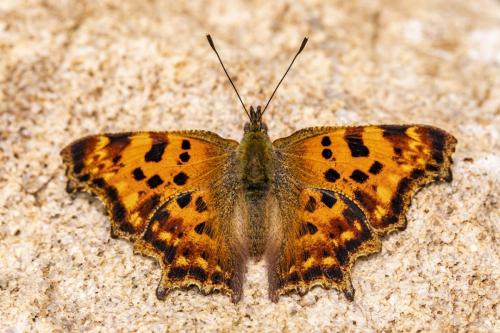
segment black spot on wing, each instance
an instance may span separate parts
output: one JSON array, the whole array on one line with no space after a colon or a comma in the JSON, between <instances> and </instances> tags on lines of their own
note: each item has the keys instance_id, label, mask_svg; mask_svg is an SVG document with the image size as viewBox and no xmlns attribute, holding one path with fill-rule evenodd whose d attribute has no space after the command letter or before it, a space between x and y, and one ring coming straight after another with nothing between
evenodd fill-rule
<instances>
[{"instance_id":1,"label":"black spot on wing","mask_svg":"<svg viewBox=\"0 0 500 333\"><path fill-rule=\"evenodd\" d=\"M357 169L353 171L350 177L352 179L358 183L362 184L363 183L370 177L365 173L360 170Z\"/></svg>"},{"instance_id":2,"label":"black spot on wing","mask_svg":"<svg viewBox=\"0 0 500 333\"><path fill-rule=\"evenodd\" d=\"M108 134L107 136L109 140L109 141L108 145L115 146L125 146L129 144L130 142L130 137L129 139L130 134L128 133L124 133L126 134Z\"/></svg>"},{"instance_id":3,"label":"black spot on wing","mask_svg":"<svg viewBox=\"0 0 500 333\"><path fill-rule=\"evenodd\" d=\"M348 263L348 257L349 255L347 251L344 247L340 246L335 249L335 254L337 259L340 264L344 266L345 265Z\"/></svg>"},{"instance_id":4,"label":"black spot on wing","mask_svg":"<svg viewBox=\"0 0 500 333\"><path fill-rule=\"evenodd\" d=\"M84 167L84 163L82 162L78 162L80 163L75 163L73 166L73 172L76 174L80 173L83 169Z\"/></svg>"},{"instance_id":5,"label":"black spot on wing","mask_svg":"<svg viewBox=\"0 0 500 333\"><path fill-rule=\"evenodd\" d=\"M86 182L90 179L90 175L89 174L85 174L80 176L79 175L78 180L82 182Z\"/></svg>"},{"instance_id":6,"label":"black spot on wing","mask_svg":"<svg viewBox=\"0 0 500 333\"><path fill-rule=\"evenodd\" d=\"M92 180L93 185L97 186L95 187L104 188L106 186L105 182L103 178L96 178Z\"/></svg>"},{"instance_id":7,"label":"black spot on wing","mask_svg":"<svg viewBox=\"0 0 500 333\"><path fill-rule=\"evenodd\" d=\"M145 174L144 174L142 169L139 167L138 167L134 169L132 173L135 180L140 181L146 178Z\"/></svg>"},{"instance_id":8,"label":"black spot on wing","mask_svg":"<svg viewBox=\"0 0 500 333\"><path fill-rule=\"evenodd\" d=\"M350 252L354 252L361 244L361 240L356 238L354 239L348 240L345 244L345 246L346 250Z\"/></svg>"},{"instance_id":9,"label":"black spot on wing","mask_svg":"<svg viewBox=\"0 0 500 333\"><path fill-rule=\"evenodd\" d=\"M440 164L444 162L444 159L443 152L441 151L434 150L432 154L432 158L438 163Z\"/></svg>"},{"instance_id":10,"label":"black spot on wing","mask_svg":"<svg viewBox=\"0 0 500 333\"><path fill-rule=\"evenodd\" d=\"M307 222L306 226L308 230L308 231L311 235L315 234L318 230L318 228L313 224L309 222Z\"/></svg>"},{"instance_id":11,"label":"black spot on wing","mask_svg":"<svg viewBox=\"0 0 500 333\"><path fill-rule=\"evenodd\" d=\"M370 167L368 171L372 174L375 175L379 174L383 167L383 166L380 162L376 161L374 161L372 165Z\"/></svg>"},{"instance_id":12,"label":"black spot on wing","mask_svg":"<svg viewBox=\"0 0 500 333\"><path fill-rule=\"evenodd\" d=\"M316 209L316 199L314 197L310 196L308 202L306 203L305 210L306 210L310 212L314 212Z\"/></svg>"},{"instance_id":13,"label":"black spot on wing","mask_svg":"<svg viewBox=\"0 0 500 333\"><path fill-rule=\"evenodd\" d=\"M108 144L106 145L106 149L107 151L109 156L113 156L115 157L121 155L121 153L130 143L130 133L125 133L121 134L110 134L106 136L109 140ZM116 161L113 158L113 162Z\"/></svg>"},{"instance_id":14,"label":"black spot on wing","mask_svg":"<svg viewBox=\"0 0 500 333\"><path fill-rule=\"evenodd\" d=\"M322 272L321 267L317 266L314 266L310 268L303 274L304 281L309 282L321 276L322 276Z\"/></svg>"},{"instance_id":15,"label":"black spot on wing","mask_svg":"<svg viewBox=\"0 0 500 333\"><path fill-rule=\"evenodd\" d=\"M322 154L323 158L328 159L330 159L333 155L332 151L330 149L326 148L324 150L323 148Z\"/></svg>"},{"instance_id":16,"label":"black spot on wing","mask_svg":"<svg viewBox=\"0 0 500 333\"><path fill-rule=\"evenodd\" d=\"M340 177L340 175L336 170L332 169L328 169L324 174L325 179L329 182L333 182L337 181Z\"/></svg>"},{"instance_id":17,"label":"black spot on wing","mask_svg":"<svg viewBox=\"0 0 500 333\"><path fill-rule=\"evenodd\" d=\"M321 199L322 203L326 205L328 208L332 208L336 202L337 200L334 196L326 192L322 192L322 196Z\"/></svg>"},{"instance_id":18,"label":"black spot on wing","mask_svg":"<svg viewBox=\"0 0 500 333\"><path fill-rule=\"evenodd\" d=\"M346 138L351 154L352 157L364 157L369 156L369 152L368 147L365 146L361 138Z\"/></svg>"},{"instance_id":19,"label":"black spot on wing","mask_svg":"<svg viewBox=\"0 0 500 333\"><path fill-rule=\"evenodd\" d=\"M426 163L425 169L428 171L432 171L434 172L439 171L439 166L432 164L428 163L427 165Z\"/></svg>"},{"instance_id":20,"label":"black spot on wing","mask_svg":"<svg viewBox=\"0 0 500 333\"><path fill-rule=\"evenodd\" d=\"M362 225L362 230L360 235L360 239L361 241L365 241L372 238L372 233L366 225L364 222Z\"/></svg>"},{"instance_id":21,"label":"black spot on wing","mask_svg":"<svg viewBox=\"0 0 500 333\"><path fill-rule=\"evenodd\" d=\"M191 144L189 140L184 139L182 142L181 147L183 149L187 150L191 148Z\"/></svg>"},{"instance_id":22,"label":"black spot on wing","mask_svg":"<svg viewBox=\"0 0 500 333\"><path fill-rule=\"evenodd\" d=\"M207 274L201 267L193 266L189 268L189 275L201 282L205 282L207 279Z\"/></svg>"},{"instance_id":23,"label":"black spot on wing","mask_svg":"<svg viewBox=\"0 0 500 333\"><path fill-rule=\"evenodd\" d=\"M190 156L188 152L184 152L179 155L180 160L185 163L189 161L190 157Z\"/></svg>"},{"instance_id":24,"label":"black spot on wing","mask_svg":"<svg viewBox=\"0 0 500 333\"><path fill-rule=\"evenodd\" d=\"M417 129L419 133L423 138L426 143L429 143L432 149L432 153L431 153L433 160L439 164L444 163L444 152L446 144L446 134L442 131L436 128L431 128L426 127Z\"/></svg>"},{"instance_id":25,"label":"black spot on wing","mask_svg":"<svg viewBox=\"0 0 500 333\"><path fill-rule=\"evenodd\" d=\"M172 262L176 254L176 247L172 246L174 245L170 245L164 249L164 262L167 264L173 263Z\"/></svg>"},{"instance_id":26,"label":"black spot on wing","mask_svg":"<svg viewBox=\"0 0 500 333\"><path fill-rule=\"evenodd\" d=\"M114 156L112 160L113 164L117 164L121 159L122 157L121 155L118 155Z\"/></svg>"},{"instance_id":27,"label":"black spot on wing","mask_svg":"<svg viewBox=\"0 0 500 333\"><path fill-rule=\"evenodd\" d=\"M159 186L164 182L162 178L158 175L155 175L153 176L147 180L147 183L150 188L153 189Z\"/></svg>"},{"instance_id":28,"label":"black spot on wing","mask_svg":"<svg viewBox=\"0 0 500 333\"><path fill-rule=\"evenodd\" d=\"M163 252L167 249L167 245L161 240L155 240L152 242L153 248L154 246L158 251Z\"/></svg>"},{"instance_id":29,"label":"black spot on wing","mask_svg":"<svg viewBox=\"0 0 500 333\"><path fill-rule=\"evenodd\" d=\"M357 213L352 207L348 207L342 211L342 214L345 219L348 223L349 225L353 225L353 223L361 217Z\"/></svg>"},{"instance_id":30,"label":"black spot on wing","mask_svg":"<svg viewBox=\"0 0 500 333\"><path fill-rule=\"evenodd\" d=\"M73 163L73 172L77 174L81 172L83 170L84 166L84 161L86 145L87 145L87 140L82 140L82 141L74 143L71 147L71 155Z\"/></svg>"},{"instance_id":31,"label":"black spot on wing","mask_svg":"<svg viewBox=\"0 0 500 333\"><path fill-rule=\"evenodd\" d=\"M150 149L145 155L145 161L148 162L160 162L164 153L165 149L167 145L167 142L160 142L152 145Z\"/></svg>"},{"instance_id":32,"label":"black spot on wing","mask_svg":"<svg viewBox=\"0 0 500 333\"><path fill-rule=\"evenodd\" d=\"M407 126L395 125L384 125L380 127L383 129L383 136L387 138L401 137L405 137L406 135Z\"/></svg>"},{"instance_id":33,"label":"black spot on wing","mask_svg":"<svg viewBox=\"0 0 500 333\"><path fill-rule=\"evenodd\" d=\"M180 279L184 278L187 274L187 269L180 267L171 267L168 273L168 277L171 279Z\"/></svg>"},{"instance_id":34,"label":"black spot on wing","mask_svg":"<svg viewBox=\"0 0 500 333\"><path fill-rule=\"evenodd\" d=\"M152 213L153 212L154 212L157 206L160 202L160 195L156 194L152 195L152 196L141 202L138 208L139 214L143 219L148 219Z\"/></svg>"},{"instance_id":35,"label":"black spot on wing","mask_svg":"<svg viewBox=\"0 0 500 333\"><path fill-rule=\"evenodd\" d=\"M200 213L206 211L207 209L207 205L201 196L197 198L195 203L196 207L196 211Z\"/></svg>"},{"instance_id":36,"label":"black spot on wing","mask_svg":"<svg viewBox=\"0 0 500 333\"><path fill-rule=\"evenodd\" d=\"M417 169L412 170L412 171L410 175L411 178L416 179L420 178L425 174L424 170L420 169L417 168Z\"/></svg>"},{"instance_id":37,"label":"black spot on wing","mask_svg":"<svg viewBox=\"0 0 500 333\"><path fill-rule=\"evenodd\" d=\"M340 267L332 266L325 269L324 268L324 273L327 278L338 281L342 280L343 276L343 272L338 268Z\"/></svg>"},{"instance_id":38,"label":"black spot on wing","mask_svg":"<svg viewBox=\"0 0 500 333\"><path fill-rule=\"evenodd\" d=\"M170 214L165 208L165 205L164 205L155 212L152 219L155 220L156 220L163 224L168 218L169 218Z\"/></svg>"},{"instance_id":39,"label":"black spot on wing","mask_svg":"<svg viewBox=\"0 0 500 333\"><path fill-rule=\"evenodd\" d=\"M395 214L399 214L402 212L404 203L403 199L405 194L408 190L410 186L411 182L408 178L405 178L401 179L398 185L397 190L395 195L391 201L391 207L393 211Z\"/></svg>"},{"instance_id":40,"label":"black spot on wing","mask_svg":"<svg viewBox=\"0 0 500 333\"><path fill-rule=\"evenodd\" d=\"M351 157L364 157L369 156L369 150L367 146L365 146L362 137L363 129L359 127L355 127L351 128L347 128L345 131L344 138L347 143L349 148L351 152Z\"/></svg>"},{"instance_id":41,"label":"black spot on wing","mask_svg":"<svg viewBox=\"0 0 500 333\"><path fill-rule=\"evenodd\" d=\"M111 186L110 185L107 189L107 195L109 199L113 202L117 202L118 200L118 192L115 187Z\"/></svg>"},{"instance_id":42,"label":"black spot on wing","mask_svg":"<svg viewBox=\"0 0 500 333\"><path fill-rule=\"evenodd\" d=\"M194 229L197 234L202 234L205 228L205 223L207 222L203 222L196 225Z\"/></svg>"},{"instance_id":43,"label":"black spot on wing","mask_svg":"<svg viewBox=\"0 0 500 333\"><path fill-rule=\"evenodd\" d=\"M388 225L396 224L398 222L398 218L397 216L392 214L389 214L385 216L384 217L382 220L382 224L387 226Z\"/></svg>"},{"instance_id":44,"label":"black spot on wing","mask_svg":"<svg viewBox=\"0 0 500 333\"><path fill-rule=\"evenodd\" d=\"M375 198L374 198L368 193L359 189L354 191L356 201L360 203L364 208L370 212L376 211L375 210L377 206L377 202Z\"/></svg>"},{"instance_id":45,"label":"black spot on wing","mask_svg":"<svg viewBox=\"0 0 500 333\"><path fill-rule=\"evenodd\" d=\"M326 136L323 137L321 142L322 146L326 147L331 145L331 141L330 137Z\"/></svg>"},{"instance_id":46,"label":"black spot on wing","mask_svg":"<svg viewBox=\"0 0 500 333\"><path fill-rule=\"evenodd\" d=\"M216 272L212 274L211 279L214 284L220 284L222 281L222 274L220 272Z\"/></svg>"},{"instance_id":47,"label":"black spot on wing","mask_svg":"<svg viewBox=\"0 0 500 333\"><path fill-rule=\"evenodd\" d=\"M185 193L178 196L176 200L179 207L181 208L185 208L191 202L192 198L192 197L191 193L187 192L189 193Z\"/></svg>"},{"instance_id":48,"label":"black spot on wing","mask_svg":"<svg viewBox=\"0 0 500 333\"><path fill-rule=\"evenodd\" d=\"M187 182L188 176L183 172L179 172L173 179L173 180L175 184L181 186L179 185L183 185Z\"/></svg>"},{"instance_id":49,"label":"black spot on wing","mask_svg":"<svg viewBox=\"0 0 500 333\"><path fill-rule=\"evenodd\" d=\"M295 271L291 273L287 278L287 282L290 283L296 283L300 280L300 276L299 276L298 272Z\"/></svg>"},{"instance_id":50,"label":"black spot on wing","mask_svg":"<svg viewBox=\"0 0 500 333\"><path fill-rule=\"evenodd\" d=\"M123 221L120 225L120 230L124 232L132 234L135 233L136 230L135 229L132 225L125 221Z\"/></svg>"},{"instance_id":51,"label":"black spot on wing","mask_svg":"<svg viewBox=\"0 0 500 333\"><path fill-rule=\"evenodd\" d=\"M112 216L113 220L120 224L120 227L123 231L123 228L130 229L125 226L126 222L125 220L126 216L126 210L123 204L119 200L118 192L115 187L109 186L106 192L112 206ZM132 227L132 231L124 230L125 231L133 233L134 231Z\"/></svg>"}]
</instances>

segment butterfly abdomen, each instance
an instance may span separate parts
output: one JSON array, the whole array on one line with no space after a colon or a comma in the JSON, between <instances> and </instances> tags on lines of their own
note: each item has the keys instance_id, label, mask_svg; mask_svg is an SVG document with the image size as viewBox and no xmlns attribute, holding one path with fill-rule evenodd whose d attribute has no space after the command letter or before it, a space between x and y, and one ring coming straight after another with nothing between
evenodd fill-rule
<instances>
[{"instance_id":1,"label":"butterfly abdomen","mask_svg":"<svg viewBox=\"0 0 500 333\"><path fill-rule=\"evenodd\" d=\"M249 243L250 256L257 259L261 257L265 249L269 229L267 215L267 206L269 191L273 180L272 173L272 145L268 136L263 132L246 132L240 146L239 151L240 173L246 208L246 227L245 233Z\"/></svg>"}]
</instances>

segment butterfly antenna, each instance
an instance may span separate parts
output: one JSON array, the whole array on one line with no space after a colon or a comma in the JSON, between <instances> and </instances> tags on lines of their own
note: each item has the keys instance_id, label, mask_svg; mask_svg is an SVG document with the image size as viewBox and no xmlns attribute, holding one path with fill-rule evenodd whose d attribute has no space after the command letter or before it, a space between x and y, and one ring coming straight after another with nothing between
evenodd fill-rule
<instances>
[{"instance_id":1,"label":"butterfly antenna","mask_svg":"<svg viewBox=\"0 0 500 333\"><path fill-rule=\"evenodd\" d=\"M278 83L267 103L264 108L260 115L259 121L266 110L271 101L275 94L278 88L284 79L291 68L295 60L305 47L307 43L308 39L306 36L303 40L301 45L298 51L292 60L289 66L281 79Z\"/></svg>"},{"instance_id":2,"label":"butterfly antenna","mask_svg":"<svg viewBox=\"0 0 500 333\"><path fill-rule=\"evenodd\" d=\"M237 96L241 103L248 117L250 118L250 115L238 92L238 91L234 84L225 67L223 63L219 54L216 49L212 39L210 35L209 34L206 36L211 47L213 49L217 56L220 63L221 64L224 71L229 80L237 95Z\"/></svg>"}]
</instances>

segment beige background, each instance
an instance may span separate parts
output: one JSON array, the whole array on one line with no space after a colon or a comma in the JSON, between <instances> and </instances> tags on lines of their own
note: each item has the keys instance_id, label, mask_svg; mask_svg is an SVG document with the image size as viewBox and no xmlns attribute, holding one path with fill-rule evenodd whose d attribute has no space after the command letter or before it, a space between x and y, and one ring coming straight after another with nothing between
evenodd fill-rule
<instances>
[{"instance_id":1,"label":"beige background","mask_svg":"<svg viewBox=\"0 0 500 333\"><path fill-rule=\"evenodd\" d=\"M132 1L1 1L0 13L0 331L183 331L361 331L500 331L499 286L500 98L500 2L491 0L469 1L310 1L190 2ZM245 117L205 38L210 31L247 104L264 103L305 34L311 41L275 98L266 118L273 139L307 126L343 124L424 123L442 127L458 137L453 183L429 186L414 197L407 230L386 238L382 252L355 264L352 281L358 293L351 304L339 292L316 289L305 296L284 297L275 305L268 300L264 265L250 265L243 302L235 306L224 296L202 296L193 291L176 291L164 302L156 300L155 289L161 272L152 260L132 255L132 246L125 241L109 239L109 223L101 203L82 194L73 199L64 191L65 179L58 151L73 139L97 132L132 130L206 129L240 140Z\"/></svg>"}]
</instances>

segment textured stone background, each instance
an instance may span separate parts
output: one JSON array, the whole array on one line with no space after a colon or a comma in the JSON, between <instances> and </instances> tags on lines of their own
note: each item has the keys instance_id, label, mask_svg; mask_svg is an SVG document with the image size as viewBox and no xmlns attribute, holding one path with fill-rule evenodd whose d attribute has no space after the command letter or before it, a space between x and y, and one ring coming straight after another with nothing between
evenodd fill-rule
<instances>
[{"instance_id":1,"label":"textured stone background","mask_svg":"<svg viewBox=\"0 0 500 333\"><path fill-rule=\"evenodd\" d=\"M500 145L500 3L496 1L331 1L304 1L196 2L126 1L0 1L0 332L105 330L134 331L360 331L500 331L499 287L500 271L499 239ZM354 303L347 302L338 292L317 288L305 296L284 297L276 305L268 301L264 265L250 265L243 302L235 306L223 295L204 297L193 291L175 291L164 303L157 300L154 292L161 272L153 260L133 255L131 243L110 239L108 219L100 202L82 194L72 199L64 190L65 180L58 152L65 144L83 135L108 131L204 128L239 140L245 116L204 37L210 31L247 104L264 103L305 34L311 40L278 94L266 116L272 138L281 137L303 127L317 125L380 123L426 123L442 127L458 137L453 183L428 186L414 198L406 231L385 238L383 252L356 263L352 280L357 291Z\"/></svg>"}]
</instances>

